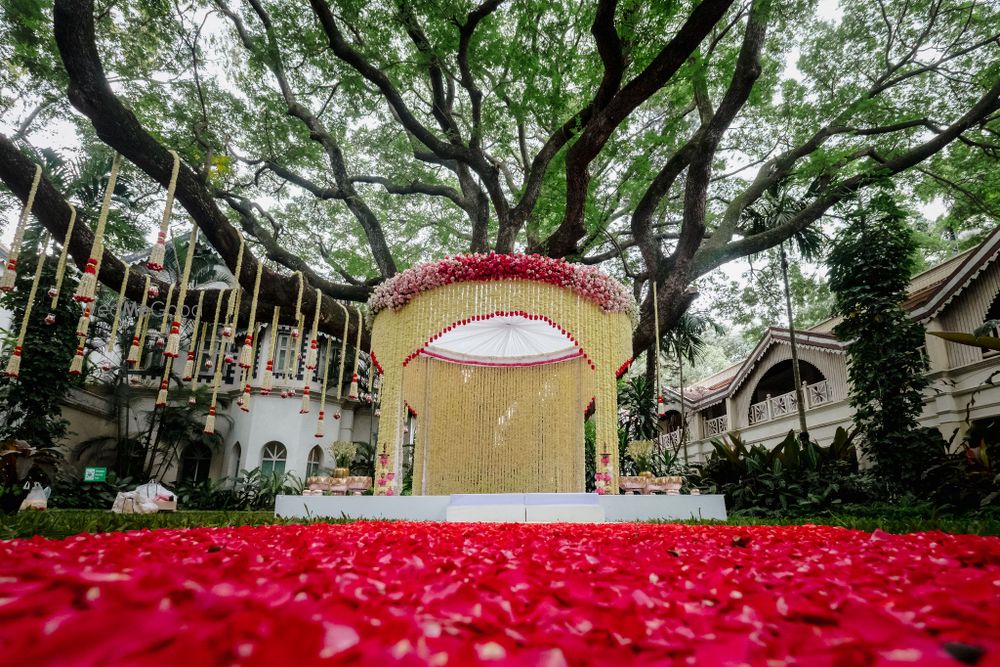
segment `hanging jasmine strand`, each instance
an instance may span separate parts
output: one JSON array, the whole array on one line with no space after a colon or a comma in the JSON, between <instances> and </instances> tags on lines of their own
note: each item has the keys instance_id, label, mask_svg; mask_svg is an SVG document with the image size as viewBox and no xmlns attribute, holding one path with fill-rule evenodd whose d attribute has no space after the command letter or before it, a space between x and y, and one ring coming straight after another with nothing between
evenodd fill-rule
<instances>
[{"instance_id":1,"label":"hanging jasmine strand","mask_svg":"<svg viewBox=\"0 0 1000 667\"><path fill-rule=\"evenodd\" d=\"M271 324L269 332L269 339L267 360L262 377L260 394L265 395L270 394L273 388L274 372L274 357L278 334L278 324L280 317L280 306L274 306Z\"/></svg>"},{"instance_id":2,"label":"hanging jasmine strand","mask_svg":"<svg viewBox=\"0 0 1000 667\"><path fill-rule=\"evenodd\" d=\"M310 338L310 346L306 354L305 366L306 370L303 380L303 393L300 414L307 414L310 410L310 384L315 370L317 366L318 344L317 339L321 300L321 291L317 288L315 292L316 301L314 310L312 327Z\"/></svg>"},{"instance_id":3,"label":"hanging jasmine strand","mask_svg":"<svg viewBox=\"0 0 1000 667\"><path fill-rule=\"evenodd\" d=\"M182 375L182 381L186 382L191 381L194 374L194 363L196 355L196 351L201 338L199 328L201 325L201 319L205 290L202 290L199 294L194 321L192 327L192 338L190 342L186 360ZM183 304L183 299L179 301Z\"/></svg>"},{"instance_id":4,"label":"hanging jasmine strand","mask_svg":"<svg viewBox=\"0 0 1000 667\"><path fill-rule=\"evenodd\" d=\"M77 215L77 209L70 203L70 217L58 260L53 286L48 291L48 296L51 300L50 312L46 319L46 324L54 324L56 320L55 312L58 306L58 301L65 271L68 254L68 248L74 228Z\"/></svg>"},{"instance_id":5,"label":"hanging jasmine strand","mask_svg":"<svg viewBox=\"0 0 1000 667\"><path fill-rule=\"evenodd\" d=\"M301 310L301 306L304 290L304 280L301 272L296 272L298 283L298 287L295 311L295 318L293 326L290 332L289 343L289 352L286 363L286 374L291 380L297 372L300 344L299 342L301 329L304 325L304 316ZM291 393L294 395L294 388Z\"/></svg>"},{"instance_id":6,"label":"hanging jasmine strand","mask_svg":"<svg viewBox=\"0 0 1000 667\"><path fill-rule=\"evenodd\" d=\"M155 332L156 336L154 343L155 347L161 349L165 348L166 340L165 336L170 320L170 312L173 296L175 289L175 284L171 283L168 288L166 300L164 305L159 327Z\"/></svg>"},{"instance_id":7,"label":"hanging jasmine strand","mask_svg":"<svg viewBox=\"0 0 1000 667\"><path fill-rule=\"evenodd\" d=\"M191 231L187 254L185 260L175 312L166 344L164 355L170 358L175 358L179 356L180 334L182 311L187 295L194 255L197 245L198 230L197 226L193 226Z\"/></svg>"},{"instance_id":8,"label":"hanging jasmine strand","mask_svg":"<svg viewBox=\"0 0 1000 667\"><path fill-rule=\"evenodd\" d=\"M44 235L39 243L38 256L31 286L14 348L9 358L5 373L9 378L19 378L21 358L27 330L45 260L45 251L48 240L48 235Z\"/></svg>"},{"instance_id":9,"label":"hanging jasmine strand","mask_svg":"<svg viewBox=\"0 0 1000 667\"><path fill-rule=\"evenodd\" d=\"M41 165L36 164L33 179L26 202L21 212L11 245L3 275L0 279L0 291L5 292L11 291L15 288L17 263L23 241L23 237L27 221L30 215L36 196L42 173Z\"/></svg>"},{"instance_id":10,"label":"hanging jasmine strand","mask_svg":"<svg viewBox=\"0 0 1000 667\"><path fill-rule=\"evenodd\" d=\"M215 429L218 391L221 381L221 375L223 364L219 359L222 353L223 347L226 343L226 337L223 335L219 335L214 355L215 359L211 398L209 409L204 429L205 433L211 434L215 433ZM231 305L233 301L233 297L238 295L238 287L229 293L229 298L227 306ZM218 319L218 310L216 314L216 319Z\"/></svg>"},{"instance_id":11,"label":"hanging jasmine strand","mask_svg":"<svg viewBox=\"0 0 1000 667\"><path fill-rule=\"evenodd\" d=\"M231 297L228 303L228 308L226 314L226 324L223 328L222 333L222 337L227 339L232 338L238 321L242 292L240 285L240 279L242 268L245 249L245 244L243 236L237 231L240 242L235 269L236 288L235 289L235 298Z\"/></svg>"},{"instance_id":12,"label":"hanging jasmine strand","mask_svg":"<svg viewBox=\"0 0 1000 667\"><path fill-rule=\"evenodd\" d=\"M103 240L112 197L122 160L121 154L115 153L112 162L111 170L94 233L94 238L86 265L73 299L82 303L92 303L96 298L97 277L99 273L101 261L103 257L104 242Z\"/></svg>"},{"instance_id":13,"label":"hanging jasmine strand","mask_svg":"<svg viewBox=\"0 0 1000 667\"><path fill-rule=\"evenodd\" d=\"M326 339L321 387L320 404L315 437L322 438L325 436L325 409L327 390L328 375L330 363L330 358L331 338Z\"/></svg>"},{"instance_id":14,"label":"hanging jasmine strand","mask_svg":"<svg viewBox=\"0 0 1000 667\"><path fill-rule=\"evenodd\" d=\"M120 288L116 302L115 310L109 335L105 345L106 352L111 352L114 348L117 338L119 328L121 312L130 274L130 265L126 264Z\"/></svg>"},{"instance_id":15,"label":"hanging jasmine strand","mask_svg":"<svg viewBox=\"0 0 1000 667\"><path fill-rule=\"evenodd\" d=\"M341 344L339 370L337 385L337 399L341 400L346 360L348 332L349 334L350 313L346 306L342 303L338 301L337 303L343 311L344 315L344 326L341 338Z\"/></svg>"},{"instance_id":16,"label":"hanging jasmine strand","mask_svg":"<svg viewBox=\"0 0 1000 667\"><path fill-rule=\"evenodd\" d=\"M139 361L144 322L148 317L147 306L150 290L151 277L147 274L144 278L144 283L143 296L140 304L139 311L129 351L127 357L127 362L130 367L136 367Z\"/></svg>"},{"instance_id":17,"label":"hanging jasmine strand","mask_svg":"<svg viewBox=\"0 0 1000 667\"><path fill-rule=\"evenodd\" d=\"M259 292L263 266L263 261L258 261L251 301L247 332L242 348L241 348L238 361L240 368L249 368L252 362L255 339L253 333L256 320L256 313L258 305Z\"/></svg>"},{"instance_id":18,"label":"hanging jasmine strand","mask_svg":"<svg viewBox=\"0 0 1000 667\"><path fill-rule=\"evenodd\" d=\"M358 372L361 343L361 339L363 327L363 315L359 307L357 309L359 320L358 320L354 359L352 377L352 381L349 389L348 400L358 400L359 396L359 377Z\"/></svg>"},{"instance_id":19,"label":"hanging jasmine strand","mask_svg":"<svg viewBox=\"0 0 1000 667\"><path fill-rule=\"evenodd\" d=\"M259 332L260 326L255 323L252 330L255 332L251 349L250 356L251 361L247 368L244 369L244 375L243 384L244 388L240 408L245 412L250 412L251 390L251 385L254 370L253 361L256 357L259 338Z\"/></svg>"},{"instance_id":20,"label":"hanging jasmine strand","mask_svg":"<svg viewBox=\"0 0 1000 667\"><path fill-rule=\"evenodd\" d=\"M198 338L198 345L197 352L189 352L189 359L188 364L192 365L191 375L185 378L185 381L190 381L190 395L188 400L188 404L194 406L197 402L195 392L198 385L198 369L200 369L200 362L202 353L203 341L206 337L208 324L202 322L200 335ZM194 362L190 361L193 357Z\"/></svg>"},{"instance_id":21,"label":"hanging jasmine strand","mask_svg":"<svg viewBox=\"0 0 1000 667\"><path fill-rule=\"evenodd\" d=\"M179 155L173 150L168 151L173 159L171 175L168 185L165 205L156 242L151 250L147 265L150 270L157 272L164 270L165 246L174 199L180 164Z\"/></svg>"}]
</instances>

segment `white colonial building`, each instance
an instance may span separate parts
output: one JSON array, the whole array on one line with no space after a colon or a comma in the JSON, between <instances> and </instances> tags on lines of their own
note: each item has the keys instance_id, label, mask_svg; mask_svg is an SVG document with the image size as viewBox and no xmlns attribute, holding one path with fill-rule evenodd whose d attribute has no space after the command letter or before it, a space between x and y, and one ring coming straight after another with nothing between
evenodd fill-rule
<instances>
[{"instance_id":1,"label":"white colonial building","mask_svg":"<svg viewBox=\"0 0 1000 667\"><path fill-rule=\"evenodd\" d=\"M687 425L687 455L693 463L711 452L710 439L735 432L748 444L776 445L790 430L799 430L789 330L771 327L747 358L685 389L684 409ZM943 436L957 444L973 425L982 434L1000 430L992 421L1000 416L1000 356L995 352L949 342L928 333L924 348L929 366L930 387L926 390L922 425L939 429ZM972 332L987 321L1000 318L1000 228L978 246L913 277L904 306L913 318L923 323L929 331ZM839 320L835 317L804 331L795 331L809 434L821 444L829 443L838 427L850 427L853 411L849 405L845 344L831 333ZM670 412L664 423L664 442L680 442L680 395L675 391L668 394Z\"/></svg>"}]
</instances>

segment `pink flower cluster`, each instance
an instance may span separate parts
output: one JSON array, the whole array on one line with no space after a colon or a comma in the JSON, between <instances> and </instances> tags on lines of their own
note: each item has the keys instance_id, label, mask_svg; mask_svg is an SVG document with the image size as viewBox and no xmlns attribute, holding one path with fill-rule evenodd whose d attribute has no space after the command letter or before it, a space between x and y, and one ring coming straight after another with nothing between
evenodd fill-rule
<instances>
[{"instance_id":1,"label":"pink flower cluster","mask_svg":"<svg viewBox=\"0 0 1000 667\"><path fill-rule=\"evenodd\" d=\"M0 542L0 664L48 666L257 665L498 665L563 667L570 665L812 665L841 666L952 665L1000 666L1000 539L926 532L908 535L873 534L830 527L752 527L633 524L448 524L393 522L144 531L79 536L60 541L37 539Z\"/></svg>"},{"instance_id":2,"label":"pink flower cluster","mask_svg":"<svg viewBox=\"0 0 1000 667\"><path fill-rule=\"evenodd\" d=\"M606 312L627 313L635 319L638 313L635 301L628 289L596 267L572 264L560 259L554 259L539 255L482 253L444 258L438 261L419 264L399 273L377 287L368 302L369 311L374 314L386 308L396 310L406 305L418 294L441 286L459 282L520 279L541 282L566 288L597 304Z\"/></svg>"}]
</instances>

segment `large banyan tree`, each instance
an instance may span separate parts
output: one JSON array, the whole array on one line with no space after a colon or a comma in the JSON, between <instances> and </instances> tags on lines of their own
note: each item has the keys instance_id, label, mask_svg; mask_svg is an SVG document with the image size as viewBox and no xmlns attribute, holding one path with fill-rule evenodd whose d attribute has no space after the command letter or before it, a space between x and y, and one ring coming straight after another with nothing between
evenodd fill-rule
<instances>
[{"instance_id":1,"label":"large banyan tree","mask_svg":"<svg viewBox=\"0 0 1000 667\"><path fill-rule=\"evenodd\" d=\"M961 161L996 155L1000 122L1000 17L995 3L966 0L862 0L846 2L824 20L812 1L685 0L664 2L512 0L415 2L404 0L186 0L32 0L4 3L2 92L9 135L0 136L0 179L19 200L26 200L39 154L36 140L54 126L74 131L87 152L112 149L126 158L122 173L161 189L170 182L173 150L182 157L175 199L232 271L236 269L240 228L259 256L267 259L260 291L262 319L275 304L292 313L300 271L307 284L302 310L308 315L319 307L321 329L340 335L345 311L334 300L366 301L375 285L417 261L463 252L531 252L597 265L630 282L641 304L633 354L648 348L653 338L652 280L656 280L660 326L670 325L691 303L693 281L730 260L768 249L820 220L828 210L867 187L894 178L906 188L924 182L974 195L975 186L961 182ZM48 172L39 186L33 213L56 238L63 239L70 216L66 193ZM775 186L794 194L802 204L773 227L750 230L743 213ZM80 268L87 261L95 215L82 209L69 244L70 255ZM100 280L117 291L125 270L112 234L100 267ZM237 278L248 291L254 284L258 261L249 257ZM127 296L140 301L145 277L130 273Z\"/></svg>"}]
</instances>

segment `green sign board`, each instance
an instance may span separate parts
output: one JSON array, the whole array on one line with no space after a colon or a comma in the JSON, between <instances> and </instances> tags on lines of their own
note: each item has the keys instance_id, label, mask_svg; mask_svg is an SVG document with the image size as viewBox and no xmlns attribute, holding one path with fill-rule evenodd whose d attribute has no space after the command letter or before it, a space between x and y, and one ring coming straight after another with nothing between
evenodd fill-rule
<instances>
[{"instance_id":1,"label":"green sign board","mask_svg":"<svg viewBox=\"0 0 1000 667\"><path fill-rule=\"evenodd\" d=\"M105 482L107 477L107 467L86 467L84 470L83 482Z\"/></svg>"}]
</instances>

